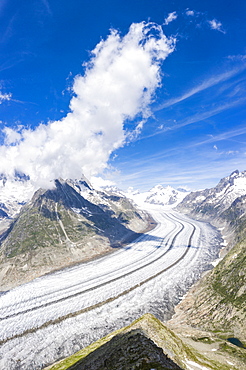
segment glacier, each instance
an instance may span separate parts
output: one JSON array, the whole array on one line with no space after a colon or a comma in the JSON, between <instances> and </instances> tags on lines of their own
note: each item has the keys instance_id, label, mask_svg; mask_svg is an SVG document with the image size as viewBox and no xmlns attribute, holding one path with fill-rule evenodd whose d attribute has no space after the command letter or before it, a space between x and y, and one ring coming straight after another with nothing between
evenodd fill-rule
<instances>
[{"instance_id":1,"label":"glacier","mask_svg":"<svg viewBox=\"0 0 246 370\"><path fill-rule=\"evenodd\" d=\"M73 353L114 330L130 324L134 320L149 311L163 321L168 320L174 312L174 307L194 282L198 280L202 273L212 267L211 262L218 257L221 240L219 232L207 223L193 220L179 213L161 206L146 205L148 211L157 223L156 228L141 236L137 240L107 256L85 263L46 275L4 293L0 297L0 368L11 370L16 369L40 369Z\"/></svg>"}]
</instances>

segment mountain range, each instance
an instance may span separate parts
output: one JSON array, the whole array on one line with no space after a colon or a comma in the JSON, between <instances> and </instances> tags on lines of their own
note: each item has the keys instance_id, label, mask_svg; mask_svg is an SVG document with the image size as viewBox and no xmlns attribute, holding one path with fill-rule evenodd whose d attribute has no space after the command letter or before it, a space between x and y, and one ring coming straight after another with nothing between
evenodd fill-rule
<instances>
[{"instance_id":1,"label":"mountain range","mask_svg":"<svg viewBox=\"0 0 246 370\"><path fill-rule=\"evenodd\" d=\"M163 187L163 186L159 184L148 190L150 191L141 192L130 187L127 191L124 192L116 187L112 186L108 187L105 187L105 190L112 192L116 194L122 195L132 200L140 206L144 206L145 204L149 204L173 207L177 206L190 192L181 188L175 189L170 186Z\"/></svg>"},{"instance_id":2,"label":"mountain range","mask_svg":"<svg viewBox=\"0 0 246 370\"><path fill-rule=\"evenodd\" d=\"M186 213L197 219L208 221L220 228L223 236L229 240L222 256L227 252L226 256L218 261L217 265L195 284L176 308L176 312L172 319L163 324L151 315L145 315L131 325L102 339L72 356L49 368L50 370L73 369L80 370L88 368L93 369L173 369L178 368L190 370L206 369L221 370L246 370L246 355L245 351L246 315L245 311L246 292L246 172L235 172L220 181L218 185L213 188L187 194L177 207L178 210ZM166 359L157 355L161 349ZM102 366L109 361L110 367ZM143 344L143 338L150 343Z\"/></svg>"},{"instance_id":3,"label":"mountain range","mask_svg":"<svg viewBox=\"0 0 246 370\"><path fill-rule=\"evenodd\" d=\"M22 283L42 274L67 265L92 258L103 253L109 252L114 247L143 231L150 226L150 221L146 212L139 210L147 205L155 205L169 207L188 214L192 217L208 221L220 229L225 239L226 251L230 248L233 243L243 237L244 231L246 192L246 172L234 171L231 175L224 178L214 188L191 192L181 189L175 189L169 186L165 187L158 185L146 192L135 191L131 188L124 192L115 187L106 187L101 190L95 190L90 182L84 177L78 180L56 180L53 189L46 190L40 189L33 194L34 190L28 178L24 175L16 174L14 181L8 181L4 176L0 176L0 225L1 239L0 262L2 267L0 272L1 284L2 289L8 288L17 284Z\"/></svg>"},{"instance_id":4,"label":"mountain range","mask_svg":"<svg viewBox=\"0 0 246 370\"><path fill-rule=\"evenodd\" d=\"M0 276L2 289L7 289L58 268L93 258L103 253L107 253L122 245L154 225L148 214L136 205L147 205L171 207L196 219L209 222L220 230L224 241L224 247L215 267L193 286L176 308L173 318L164 324L147 314L126 328L113 333L71 357L49 368L53 370L68 369L181 369L244 370L246 361L245 345L246 321L245 307L246 295L246 172L235 171L220 181L215 187L190 193L182 189L165 188L159 185L144 193L130 189L126 192L111 187L96 191L86 177L79 180L56 180L53 188L48 190L40 189L32 196L32 188L27 179L20 177L11 183L1 177L0 210L1 241L0 260L1 269Z\"/></svg>"}]
</instances>

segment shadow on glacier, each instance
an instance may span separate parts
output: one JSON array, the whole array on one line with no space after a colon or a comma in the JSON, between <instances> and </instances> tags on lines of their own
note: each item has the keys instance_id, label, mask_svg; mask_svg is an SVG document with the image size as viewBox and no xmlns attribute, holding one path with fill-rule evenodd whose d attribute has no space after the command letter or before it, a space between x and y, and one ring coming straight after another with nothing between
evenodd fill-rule
<instances>
[{"instance_id":1,"label":"shadow on glacier","mask_svg":"<svg viewBox=\"0 0 246 370\"><path fill-rule=\"evenodd\" d=\"M141 244L141 243L150 242L152 248L157 248L155 249L163 248L167 249L166 248L168 245L168 250L173 249L178 249L182 248L184 249L188 248L197 249L197 250L201 247L190 244L189 245L185 244L182 244L176 245L171 242L171 244L169 239L166 240L162 237L149 234L150 235L143 234L139 234L139 236L135 239L131 241L128 240L126 243L121 243L115 244L111 247L115 248L119 248L127 250L134 249L132 248L136 249L136 244L142 245ZM144 248L139 247L141 248L137 250L143 250Z\"/></svg>"},{"instance_id":2,"label":"shadow on glacier","mask_svg":"<svg viewBox=\"0 0 246 370\"><path fill-rule=\"evenodd\" d=\"M156 236L149 234L139 233L137 234L132 236L132 238L128 238L123 242L119 243L115 243L112 247L115 248L119 248L127 250L134 249L136 249L136 245L141 248L141 244L144 243L151 243L151 247L158 249L162 247L166 246L166 241L165 243L163 237ZM143 250L141 249L140 249L138 250ZM143 248L144 250L144 245Z\"/></svg>"}]
</instances>

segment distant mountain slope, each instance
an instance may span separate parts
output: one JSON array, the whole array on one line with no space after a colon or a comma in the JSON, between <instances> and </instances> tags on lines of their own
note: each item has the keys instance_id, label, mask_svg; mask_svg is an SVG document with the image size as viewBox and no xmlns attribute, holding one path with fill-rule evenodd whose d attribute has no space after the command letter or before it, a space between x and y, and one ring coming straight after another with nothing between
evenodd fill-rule
<instances>
[{"instance_id":1,"label":"distant mountain slope","mask_svg":"<svg viewBox=\"0 0 246 370\"><path fill-rule=\"evenodd\" d=\"M69 182L57 179L55 189L49 190L38 190L30 202L26 204L5 234L1 238L0 262L1 266L0 279L2 289L22 283L42 274L83 260L89 259L111 250L129 237L133 237L135 232L139 232L146 228L148 223L146 214L136 210L126 198L113 196L106 193L93 191L86 182ZM93 199L97 198L97 204L85 198L81 194Z\"/></svg>"},{"instance_id":2,"label":"distant mountain slope","mask_svg":"<svg viewBox=\"0 0 246 370\"><path fill-rule=\"evenodd\" d=\"M118 219L124 224L131 229L135 231L139 231L139 221L141 221L141 218L145 220L146 216L145 212L135 207L130 199L126 197L125 193L116 188L108 187L101 190L94 190L91 184L84 186L84 180L81 187L81 181L69 182L70 186L73 186L79 194L92 203L99 206L102 210L106 211L113 212Z\"/></svg>"},{"instance_id":3,"label":"distant mountain slope","mask_svg":"<svg viewBox=\"0 0 246 370\"><path fill-rule=\"evenodd\" d=\"M240 172L235 170L232 174L224 178L213 188L195 192L193 192L186 196L183 200L176 208L179 211L185 213L194 218L207 221L221 230L222 234L226 240L226 244L228 244L227 251L231 247L245 234L243 222L246 218L246 207L245 203L246 199L246 171ZM238 238L239 233L243 234Z\"/></svg>"},{"instance_id":4,"label":"distant mountain slope","mask_svg":"<svg viewBox=\"0 0 246 370\"><path fill-rule=\"evenodd\" d=\"M219 219L220 217L220 223L224 221L227 228L233 233L234 238L233 238L235 243L244 239L246 239L246 194L237 198L232 202L231 206L221 213Z\"/></svg>"},{"instance_id":5,"label":"distant mountain slope","mask_svg":"<svg viewBox=\"0 0 246 370\"><path fill-rule=\"evenodd\" d=\"M239 197L246 194L246 171L241 172L235 171L229 176L224 178L213 188L190 193L190 194L185 197L182 202L178 205L177 209L184 212L206 219L216 218L223 212L230 207L233 202Z\"/></svg>"}]
</instances>

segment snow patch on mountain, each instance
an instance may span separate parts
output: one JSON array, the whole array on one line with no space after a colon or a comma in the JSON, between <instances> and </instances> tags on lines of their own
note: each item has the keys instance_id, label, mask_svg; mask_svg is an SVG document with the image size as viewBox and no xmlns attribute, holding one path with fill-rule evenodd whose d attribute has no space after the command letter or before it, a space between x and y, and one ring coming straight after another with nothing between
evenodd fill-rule
<instances>
[{"instance_id":1,"label":"snow patch on mountain","mask_svg":"<svg viewBox=\"0 0 246 370\"><path fill-rule=\"evenodd\" d=\"M32 184L28 181L24 180L16 179L12 181L8 180L6 181L3 177L0 180L0 209L6 213L8 218L12 218L16 216L19 212L22 206L30 200L35 190Z\"/></svg>"}]
</instances>

